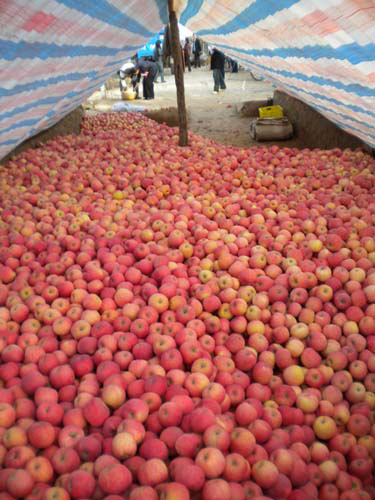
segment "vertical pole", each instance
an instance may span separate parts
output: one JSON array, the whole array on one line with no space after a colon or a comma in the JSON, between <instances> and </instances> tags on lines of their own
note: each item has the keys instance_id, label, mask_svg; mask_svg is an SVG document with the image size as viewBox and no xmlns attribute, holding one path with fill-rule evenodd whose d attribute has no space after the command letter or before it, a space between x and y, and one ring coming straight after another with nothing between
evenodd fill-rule
<instances>
[{"instance_id":1,"label":"vertical pole","mask_svg":"<svg viewBox=\"0 0 375 500\"><path fill-rule=\"evenodd\" d=\"M174 9L174 0L168 0L169 18L172 54L174 62L174 72L177 94L177 102L179 125L179 146L187 146L188 144L187 117L186 110L184 86L184 77L182 57L179 34L178 23L176 13Z\"/></svg>"}]
</instances>

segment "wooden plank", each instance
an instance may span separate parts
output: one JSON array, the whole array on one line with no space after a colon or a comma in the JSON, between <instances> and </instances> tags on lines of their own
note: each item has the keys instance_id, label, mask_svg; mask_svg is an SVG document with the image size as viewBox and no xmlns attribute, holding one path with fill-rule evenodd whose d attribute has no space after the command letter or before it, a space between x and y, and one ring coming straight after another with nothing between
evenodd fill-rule
<instances>
[{"instance_id":1,"label":"wooden plank","mask_svg":"<svg viewBox=\"0 0 375 500\"><path fill-rule=\"evenodd\" d=\"M188 146L188 138L187 117L185 100L184 81L184 77L182 55L179 34L178 22L176 13L174 9L174 0L168 0L169 16L169 21L171 37L171 45L174 64L174 72L177 95L177 103L179 122L179 146Z\"/></svg>"}]
</instances>

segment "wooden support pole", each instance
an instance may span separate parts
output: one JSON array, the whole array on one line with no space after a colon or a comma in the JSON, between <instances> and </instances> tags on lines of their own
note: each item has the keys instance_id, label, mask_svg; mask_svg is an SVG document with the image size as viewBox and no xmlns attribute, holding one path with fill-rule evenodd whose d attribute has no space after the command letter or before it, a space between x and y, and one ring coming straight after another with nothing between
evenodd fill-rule
<instances>
[{"instance_id":1,"label":"wooden support pole","mask_svg":"<svg viewBox=\"0 0 375 500\"><path fill-rule=\"evenodd\" d=\"M174 72L177 95L177 102L179 125L179 146L188 146L188 141L187 118L185 99L184 82L184 77L182 56L182 52L180 43L178 23L176 13L174 9L174 0L168 0L169 17L169 21L171 37L171 43L172 55L174 63Z\"/></svg>"}]
</instances>

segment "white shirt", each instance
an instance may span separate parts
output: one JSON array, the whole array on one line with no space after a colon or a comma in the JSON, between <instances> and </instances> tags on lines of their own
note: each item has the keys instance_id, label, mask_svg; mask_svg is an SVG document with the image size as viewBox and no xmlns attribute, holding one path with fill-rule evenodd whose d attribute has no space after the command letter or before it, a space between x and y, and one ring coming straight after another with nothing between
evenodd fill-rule
<instances>
[{"instance_id":1,"label":"white shirt","mask_svg":"<svg viewBox=\"0 0 375 500\"><path fill-rule=\"evenodd\" d=\"M120 69L122 71L130 70L135 68L135 65L133 63L129 62L125 63Z\"/></svg>"}]
</instances>

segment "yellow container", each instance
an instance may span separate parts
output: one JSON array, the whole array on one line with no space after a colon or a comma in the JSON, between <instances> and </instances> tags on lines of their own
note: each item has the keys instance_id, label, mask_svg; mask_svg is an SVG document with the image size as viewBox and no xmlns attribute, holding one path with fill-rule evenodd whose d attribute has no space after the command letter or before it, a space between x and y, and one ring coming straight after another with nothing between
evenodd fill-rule
<instances>
[{"instance_id":1,"label":"yellow container","mask_svg":"<svg viewBox=\"0 0 375 500\"><path fill-rule=\"evenodd\" d=\"M130 91L124 91L123 90L122 95L123 100L134 100L136 96L136 92Z\"/></svg>"},{"instance_id":2,"label":"yellow container","mask_svg":"<svg viewBox=\"0 0 375 500\"><path fill-rule=\"evenodd\" d=\"M258 108L259 112L259 117L262 118L280 118L284 116L282 106L278 105L271 105L273 106L262 107Z\"/></svg>"}]
</instances>

